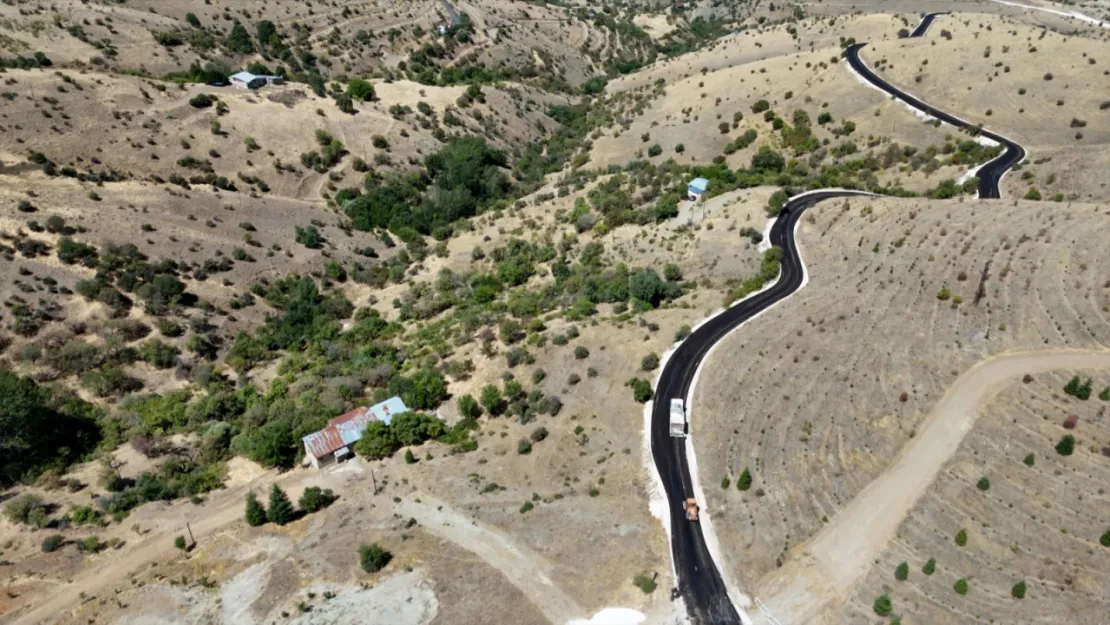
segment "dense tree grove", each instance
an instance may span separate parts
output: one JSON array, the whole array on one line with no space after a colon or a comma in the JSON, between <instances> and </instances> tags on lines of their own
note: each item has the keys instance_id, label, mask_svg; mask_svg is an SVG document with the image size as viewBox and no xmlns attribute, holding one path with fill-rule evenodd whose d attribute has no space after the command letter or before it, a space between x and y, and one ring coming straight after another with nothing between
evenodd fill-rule
<instances>
[{"instance_id":1,"label":"dense tree grove","mask_svg":"<svg viewBox=\"0 0 1110 625\"><path fill-rule=\"evenodd\" d=\"M425 159L425 170L381 180L371 180L365 193L347 202L344 209L356 229L387 228L403 238L408 231L429 235L441 228L447 228L460 219L473 216L492 202L506 196L512 185L506 173L507 161L504 153L489 146L482 137L462 136L450 139L445 147Z\"/></svg>"},{"instance_id":2,"label":"dense tree grove","mask_svg":"<svg viewBox=\"0 0 1110 625\"><path fill-rule=\"evenodd\" d=\"M79 459L94 449L102 438L98 421L100 415L94 407L73 396L58 394L40 386L29 378L21 377L8 371L0 371L0 441L0 485L7 486L17 481L31 479L47 469L63 469L70 463Z\"/></svg>"}]
</instances>

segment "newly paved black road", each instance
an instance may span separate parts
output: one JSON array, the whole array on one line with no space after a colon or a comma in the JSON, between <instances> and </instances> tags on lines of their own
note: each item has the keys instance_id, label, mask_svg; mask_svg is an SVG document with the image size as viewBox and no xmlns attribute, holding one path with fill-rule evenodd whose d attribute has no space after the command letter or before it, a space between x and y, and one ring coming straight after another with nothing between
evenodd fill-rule
<instances>
[{"instance_id":1,"label":"newly paved black road","mask_svg":"<svg viewBox=\"0 0 1110 625\"><path fill-rule=\"evenodd\" d=\"M1000 198L999 186L1003 174L1024 159L1026 152L1021 146L1006 138L991 131L983 129L978 134L1000 143L1005 148L1002 154L982 166L977 173L979 180L978 192L980 198ZM894 87L877 75L864 64L860 57L860 49L868 44L858 43L846 49L845 54L850 66L867 80L887 93L944 122L960 128L972 128L972 124L936 108ZM933 17L932 13L924 19Z\"/></svg>"},{"instance_id":2,"label":"newly paved black road","mask_svg":"<svg viewBox=\"0 0 1110 625\"><path fill-rule=\"evenodd\" d=\"M804 275L793 234L797 222L804 210L824 199L865 194L858 191L825 190L814 192L790 202L785 213L776 220L770 234L770 243L783 249L780 278L773 286L724 312L701 326L684 341L666 363L658 384L652 416L651 444L653 457L666 491L671 513L672 552L678 576L678 587L696 624L740 624L741 620L729 598L722 578L707 550L700 524L686 521L681 506L683 500L694 493L686 458L684 439L669 437L669 399L687 397L698 365L713 346L738 325L797 290L801 285ZM698 427L696 415L692 427Z\"/></svg>"},{"instance_id":3,"label":"newly paved black road","mask_svg":"<svg viewBox=\"0 0 1110 625\"><path fill-rule=\"evenodd\" d=\"M669 437L669 403L671 399L688 397L697 368L713 346L739 325L788 296L801 286L804 272L793 235L796 224L805 210L820 201L831 198L865 194L857 191L839 190L819 190L791 200L771 228L770 243L783 249L780 279L768 289L734 306L701 326L686 339L666 363L657 386L651 425L651 445L653 458L666 491L670 512L672 554L678 577L678 590L685 600L691 618L699 625L740 625L742 621L728 596L723 579L708 551L700 524L686 521L681 506L682 500L695 495L685 452L685 440ZM982 131L984 135L1006 146L1006 152L979 169L979 195L983 198L999 198L998 182L1004 172L1024 158L1025 152L1020 146L994 133ZM856 44L846 50L846 56L853 69L877 86L917 108L953 125L965 128L968 124L892 87L866 67L859 58L859 51L865 44ZM920 36L927 31L936 14L926 16L911 36ZM693 406L692 428L697 430L697 406ZM713 432L703 432L699 436L712 436Z\"/></svg>"}]
</instances>

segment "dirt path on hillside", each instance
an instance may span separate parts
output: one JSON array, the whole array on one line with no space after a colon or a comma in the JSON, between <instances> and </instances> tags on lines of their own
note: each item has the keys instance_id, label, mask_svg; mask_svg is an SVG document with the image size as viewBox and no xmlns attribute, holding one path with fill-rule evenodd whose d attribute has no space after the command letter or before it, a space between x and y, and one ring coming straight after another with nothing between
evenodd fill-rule
<instances>
[{"instance_id":1,"label":"dirt path on hillside","mask_svg":"<svg viewBox=\"0 0 1110 625\"><path fill-rule=\"evenodd\" d=\"M414 517L422 528L473 553L500 572L538 608L552 624L562 625L576 618L585 618L587 614L576 602L553 583L547 573L553 568L546 560L514 543L505 534L466 517L442 502L433 499L424 492L403 500L395 506L396 513L403 517Z\"/></svg>"},{"instance_id":2,"label":"dirt path on hillside","mask_svg":"<svg viewBox=\"0 0 1110 625\"><path fill-rule=\"evenodd\" d=\"M103 595L111 586L124 584L131 573L147 566L150 562L174 556L173 536L181 532L180 525L175 525L157 531L153 531L116 552L105 552L101 557L103 561L87 568L69 584L60 585L33 608L10 621L0 620L8 625L33 625L51 622L63 613L74 608L82 598ZM215 506L191 517L191 529L198 543L238 523L243 522L243 502L248 490L253 489L261 493L269 488L270 479L264 483L254 482L221 492ZM293 496L308 484L330 483L334 478L322 472L300 472L294 471L274 480Z\"/></svg>"},{"instance_id":3,"label":"dirt path on hillside","mask_svg":"<svg viewBox=\"0 0 1110 625\"><path fill-rule=\"evenodd\" d=\"M918 435L907 444L890 468L865 488L811 540L795 549L788 563L759 582L759 593L769 613L780 623L815 623L825 608L848 599L856 582L864 577L875 559L887 546L905 517L957 450L961 442L974 425L982 405L1001 390L1008 382L1023 375L1062 369L1110 369L1110 351L1047 350L1002 355L980 363L958 378L926 419ZM752 614L754 624L767 625L775 623L761 610Z\"/></svg>"}]
</instances>

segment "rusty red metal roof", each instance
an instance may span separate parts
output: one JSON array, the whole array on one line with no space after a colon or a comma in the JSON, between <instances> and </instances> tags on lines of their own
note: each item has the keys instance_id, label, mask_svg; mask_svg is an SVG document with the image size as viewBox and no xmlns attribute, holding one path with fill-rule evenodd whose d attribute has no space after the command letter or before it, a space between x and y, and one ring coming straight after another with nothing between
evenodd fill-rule
<instances>
[{"instance_id":1,"label":"rusty red metal roof","mask_svg":"<svg viewBox=\"0 0 1110 625\"><path fill-rule=\"evenodd\" d=\"M397 396L369 407L360 407L329 420L326 428L302 438L306 452L319 459L359 440L367 425L373 421L391 422L393 416L409 410Z\"/></svg>"}]
</instances>

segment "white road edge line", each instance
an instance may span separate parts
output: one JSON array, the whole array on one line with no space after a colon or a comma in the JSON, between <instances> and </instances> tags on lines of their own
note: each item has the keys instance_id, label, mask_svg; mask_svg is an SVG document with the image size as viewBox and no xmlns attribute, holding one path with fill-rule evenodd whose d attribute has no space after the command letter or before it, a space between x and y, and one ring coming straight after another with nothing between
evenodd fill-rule
<instances>
[{"instance_id":1,"label":"white road edge line","mask_svg":"<svg viewBox=\"0 0 1110 625\"><path fill-rule=\"evenodd\" d=\"M730 599L745 625L752 625L752 620L744 610L753 606L752 599L738 589L729 572L723 566L719 543L713 530L703 488L698 477L696 457L690 433L686 435L686 450L695 496L703 505L700 518L707 547L713 560L725 583ZM653 401L645 402L643 410L643 456L650 479L649 492L649 508L653 517L659 519L664 527L670 547L673 536L670 520L670 506L661 477L656 466L651 448L651 431L653 406L658 397L653 397ZM791 298L808 284L809 275L799 246L798 252L803 274L802 284L793 293L732 329L706 353L695 372L686 401L687 419L691 413L692 401L701 372L715 349L727 338L753 320ZM711 313L691 329L691 333L729 309L773 287L781 278L781 270L776 279L759 290ZM846 192L865 197L886 197L879 194L844 188L827 188L802 192L788 199L788 203L812 194L833 191ZM652 383L654 391L658 387L659 380L670 358L684 341L677 341L662 355L658 371ZM668 548L672 578L677 581L677 572L674 565L673 549ZM765 230L765 242L769 245L771 227L777 218L772 218ZM796 232L802 220L798 220L792 234L797 245ZM682 603L678 608L684 612L686 607ZM681 596L675 601L683 602ZM693 428L688 426L691 433Z\"/></svg>"},{"instance_id":2,"label":"white road edge line","mask_svg":"<svg viewBox=\"0 0 1110 625\"><path fill-rule=\"evenodd\" d=\"M909 108L920 118L924 115L930 120L937 119L944 125L952 126L941 120L935 118L916 108L911 104L896 95L892 95L872 84L852 68L845 60L844 64L848 71L860 81L868 86L878 90L888 97L897 100ZM1000 175L998 184L999 194L1001 200L1002 185L1005 175L1028 159L1029 151L1023 148L1025 153L1020 161ZM1006 153L1004 149L999 155L987 162L979 165L972 170L977 173L979 169L1002 158ZM971 126L977 125L951 113L947 114ZM927 101L899 87L898 89L922 102ZM1014 141L993 130L988 130L992 133L1004 138L1014 144L1021 145ZM859 62L871 71L877 74L864 60L861 54ZM993 143L998 143L988 137L981 137ZM972 139L977 141L981 138L977 136ZM978 199L978 191L976 191L976 199Z\"/></svg>"}]
</instances>

